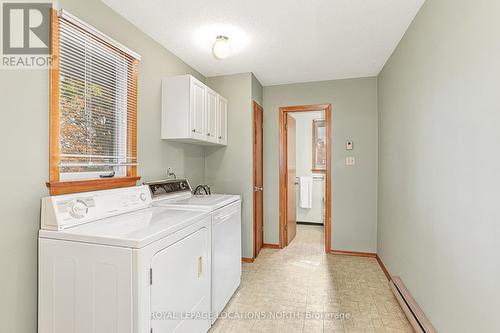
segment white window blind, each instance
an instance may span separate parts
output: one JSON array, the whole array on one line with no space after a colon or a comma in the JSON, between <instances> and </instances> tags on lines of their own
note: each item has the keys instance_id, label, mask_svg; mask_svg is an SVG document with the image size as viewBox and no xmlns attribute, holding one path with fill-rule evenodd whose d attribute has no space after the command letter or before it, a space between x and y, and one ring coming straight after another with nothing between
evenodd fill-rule
<instances>
[{"instance_id":1,"label":"white window blind","mask_svg":"<svg viewBox=\"0 0 500 333\"><path fill-rule=\"evenodd\" d=\"M60 11L59 16L59 111L60 127L59 131L60 175L61 180L101 178L107 176L126 176L128 167L137 165L135 146L131 144L131 140L135 140L136 130L136 116L137 88L136 75L139 56L65 11Z\"/></svg>"}]
</instances>

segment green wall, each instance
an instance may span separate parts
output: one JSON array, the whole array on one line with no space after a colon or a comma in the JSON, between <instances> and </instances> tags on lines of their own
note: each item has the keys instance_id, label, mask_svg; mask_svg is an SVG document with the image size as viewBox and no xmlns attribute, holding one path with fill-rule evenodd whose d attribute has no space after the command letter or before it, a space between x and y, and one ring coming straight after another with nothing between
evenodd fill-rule
<instances>
[{"instance_id":1,"label":"green wall","mask_svg":"<svg viewBox=\"0 0 500 333\"><path fill-rule=\"evenodd\" d=\"M500 332L498 313L500 306L500 261L498 257L500 250L500 159L498 155L498 145L500 141L500 2L495 0L427 0L379 77L379 116L380 122L378 248L379 254L390 272L401 277L439 332Z\"/></svg>"},{"instance_id":2,"label":"green wall","mask_svg":"<svg viewBox=\"0 0 500 333\"><path fill-rule=\"evenodd\" d=\"M252 101L253 101L257 102L261 107L263 104L263 87L259 81L255 76L253 73L251 77L252 81ZM252 105L252 109L253 111L253 107Z\"/></svg>"},{"instance_id":3,"label":"green wall","mask_svg":"<svg viewBox=\"0 0 500 333\"><path fill-rule=\"evenodd\" d=\"M282 85L264 87L264 239L265 243L278 244L279 238L279 107L283 106L332 103L332 137L332 249L368 252L376 252L377 201L377 81L375 77L365 78ZM345 167L345 156L356 156L356 166ZM352 152L345 151L345 142L349 139L353 139L355 148Z\"/></svg>"},{"instance_id":4,"label":"green wall","mask_svg":"<svg viewBox=\"0 0 500 333\"><path fill-rule=\"evenodd\" d=\"M215 147L206 147L205 152L205 182L211 185L214 193L234 193L242 195L242 253L244 257L253 257L253 189L252 138L252 73L247 73L215 77L207 78L207 85L218 92L228 100L228 146L223 148Z\"/></svg>"}]
</instances>

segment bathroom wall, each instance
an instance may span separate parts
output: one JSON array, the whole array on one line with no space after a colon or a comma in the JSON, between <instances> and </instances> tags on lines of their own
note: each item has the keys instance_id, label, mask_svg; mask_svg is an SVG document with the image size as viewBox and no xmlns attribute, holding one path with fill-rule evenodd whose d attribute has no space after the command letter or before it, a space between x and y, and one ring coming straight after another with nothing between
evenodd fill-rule
<instances>
[{"instance_id":1,"label":"bathroom wall","mask_svg":"<svg viewBox=\"0 0 500 333\"><path fill-rule=\"evenodd\" d=\"M321 111L317 112L294 113L291 115L296 121L296 141L295 145L296 151L296 174L298 178L303 176L310 177L316 176L313 180L312 197L312 208L300 208L300 186L297 184L297 215L296 219L300 222L323 223L325 208L324 204L325 184L324 180L316 179L320 177L324 177L324 173L314 173L311 171L312 167L312 158L313 150L312 137L313 139L312 126L313 120L318 119L325 119L324 112Z\"/></svg>"}]
</instances>

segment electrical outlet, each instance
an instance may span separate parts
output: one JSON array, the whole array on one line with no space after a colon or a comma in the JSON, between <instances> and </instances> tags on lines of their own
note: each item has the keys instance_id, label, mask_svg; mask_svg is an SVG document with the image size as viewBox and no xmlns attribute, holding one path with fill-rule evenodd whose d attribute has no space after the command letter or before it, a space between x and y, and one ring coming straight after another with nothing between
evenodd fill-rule
<instances>
[{"instance_id":1,"label":"electrical outlet","mask_svg":"<svg viewBox=\"0 0 500 333\"><path fill-rule=\"evenodd\" d=\"M176 179L176 175L173 169L174 168L168 167L167 172L166 170L167 178L171 179L169 178L173 177L175 179Z\"/></svg>"}]
</instances>

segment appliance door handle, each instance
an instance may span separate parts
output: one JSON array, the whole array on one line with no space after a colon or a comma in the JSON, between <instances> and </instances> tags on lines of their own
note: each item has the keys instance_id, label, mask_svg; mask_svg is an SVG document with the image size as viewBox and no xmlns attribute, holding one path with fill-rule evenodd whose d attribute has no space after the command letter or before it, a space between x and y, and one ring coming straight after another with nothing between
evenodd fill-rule
<instances>
[{"instance_id":1,"label":"appliance door handle","mask_svg":"<svg viewBox=\"0 0 500 333\"><path fill-rule=\"evenodd\" d=\"M231 212L225 215L219 216L218 216L215 218L219 221L223 221L234 215L234 214L238 212L236 211L232 211L234 212Z\"/></svg>"}]
</instances>

